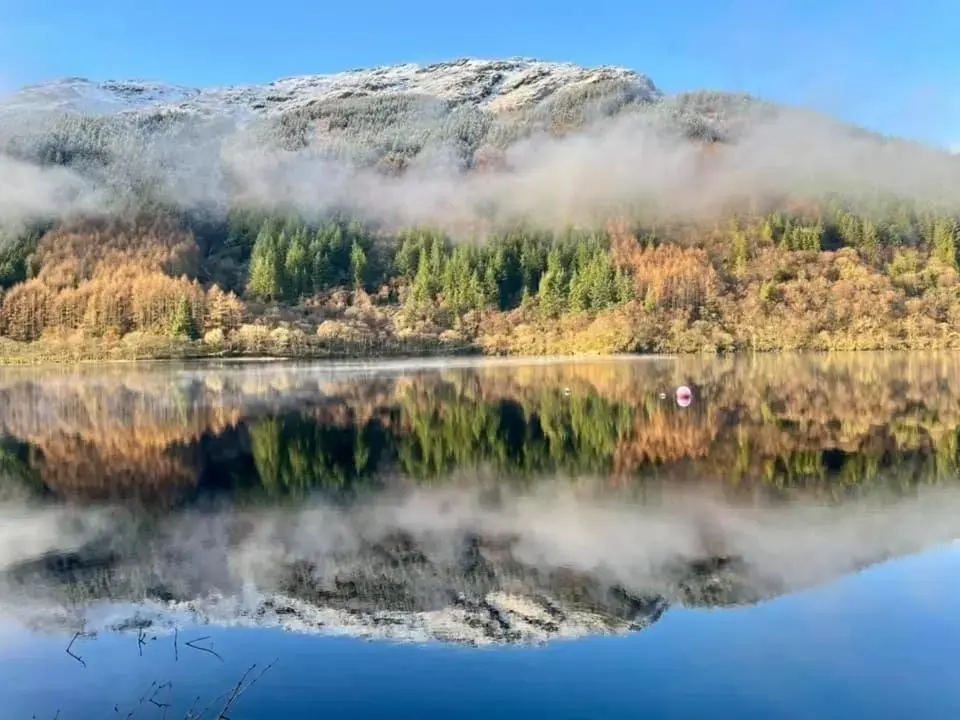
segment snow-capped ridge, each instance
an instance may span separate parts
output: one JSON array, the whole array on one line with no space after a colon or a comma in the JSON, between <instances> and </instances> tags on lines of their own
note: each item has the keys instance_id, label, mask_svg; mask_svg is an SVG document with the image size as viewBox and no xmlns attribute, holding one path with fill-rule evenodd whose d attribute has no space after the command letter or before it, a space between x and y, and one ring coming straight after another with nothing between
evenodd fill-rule
<instances>
[{"instance_id":1,"label":"snow-capped ridge","mask_svg":"<svg viewBox=\"0 0 960 720\"><path fill-rule=\"evenodd\" d=\"M269 115L322 101L386 93L411 93L456 103L469 103L496 111L507 111L541 102L563 88L609 82L627 84L643 99L655 100L663 96L650 79L626 68L609 66L586 68L570 63L545 62L533 59L487 60L462 58L457 60L423 65L409 63L333 73L284 77L265 84L194 88L157 81L139 80L116 80L96 81L74 77L31 85L0 101L0 111L41 111L104 114L172 109L207 115L246 113Z\"/></svg>"}]
</instances>

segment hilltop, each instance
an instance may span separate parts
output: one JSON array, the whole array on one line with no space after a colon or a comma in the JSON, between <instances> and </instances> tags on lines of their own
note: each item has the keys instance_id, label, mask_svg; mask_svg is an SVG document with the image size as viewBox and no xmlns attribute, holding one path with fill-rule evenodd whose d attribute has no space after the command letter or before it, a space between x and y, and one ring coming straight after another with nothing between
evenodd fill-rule
<instances>
[{"instance_id":1,"label":"hilltop","mask_svg":"<svg viewBox=\"0 0 960 720\"><path fill-rule=\"evenodd\" d=\"M462 59L456 61L428 65L406 64L368 69L359 69L328 75L313 75L285 78L263 85L193 88L152 81L113 81L97 82L82 78L68 78L26 87L0 103L1 112L43 111L108 113L177 111L212 116L234 115L241 117L271 116L306 107L315 103L391 94L409 94L456 104L470 104L493 112L513 110L537 104L560 92L604 83L617 84L631 89L637 98L653 102L663 95L648 78L628 69L615 67L585 68L567 63L552 63L529 59L497 61Z\"/></svg>"},{"instance_id":2,"label":"hilltop","mask_svg":"<svg viewBox=\"0 0 960 720\"><path fill-rule=\"evenodd\" d=\"M427 66L406 65L276 80L270 84L200 89L149 81L93 81L75 77L28 87L0 101L0 282L5 291L0 317L4 357L56 359L234 354L329 355L438 352L535 353L954 347L960 308L956 291L960 161L949 153L869 132L803 109L787 108L742 94L701 92L666 95L648 77L623 67L590 68L526 59L498 61L466 59Z\"/></svg>"}]
</instances>

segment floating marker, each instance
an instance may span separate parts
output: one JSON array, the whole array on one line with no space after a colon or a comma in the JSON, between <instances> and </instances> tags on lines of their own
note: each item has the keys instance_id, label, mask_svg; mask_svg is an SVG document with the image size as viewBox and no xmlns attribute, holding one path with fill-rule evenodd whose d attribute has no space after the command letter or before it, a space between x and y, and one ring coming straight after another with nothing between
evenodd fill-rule
<instances>
[{"instance_id":1,"label":"floating marker","mask_svg":"<svg viewBox=\"0 0 960 720\"><path fill-rule=\"evenodd\" d=\"M681 407L688 407L692 402L692 390L687 386L684 385L677 388L676 393L676 398L677 404Z\"/></svg>"}]
</instances>

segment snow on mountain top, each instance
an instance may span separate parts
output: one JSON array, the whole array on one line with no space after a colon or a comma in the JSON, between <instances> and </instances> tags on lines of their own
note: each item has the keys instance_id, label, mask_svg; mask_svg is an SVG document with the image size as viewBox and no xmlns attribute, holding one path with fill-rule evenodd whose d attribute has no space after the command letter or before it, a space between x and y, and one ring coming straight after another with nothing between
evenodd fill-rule
<instances>
[{"instance_id":1,"label":"snow on mountain top","mask_svg":"<svg viewBox=\"0 0 960 720\"><path fill-rule=\"evenodd\" d=\"M585 68L569 63L555 63L526 59L500 61L464 59L431 65L404 64L325 75L311 75L283 78L264 85L226 86L200 89L150 81L112 81L96 82L81 78L68 78L29 86L0 101L0 112L37 111L104 114L169 109L208 115L237 114L273 115L319 101L386 93L413 93L458 103L471 103L496 111L503 111L538 103L562 88L606 82L620 82L631 85L640 97L654 101L662 96L650 79L626 68L612 67Z\"/></svg>"}]
</instances>

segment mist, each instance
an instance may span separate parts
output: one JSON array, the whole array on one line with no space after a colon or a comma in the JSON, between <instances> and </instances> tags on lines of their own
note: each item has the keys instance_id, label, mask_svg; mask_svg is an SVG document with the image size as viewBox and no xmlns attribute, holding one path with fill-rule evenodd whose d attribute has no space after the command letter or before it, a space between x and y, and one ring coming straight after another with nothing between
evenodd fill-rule
<instances>
[{"instance_id":1,"label":"mist","mask_svg":"<svg viewBox=\"0 0 960 720\"><path fill-rule=\"evenodd\" d=\"M399 176L388 175L350 157L343 140L311 130L307 147L298 151L285 150L265 139L265 121L248 122L224 117L213 120L175 121L147 133L122 120L108 144L110 160L106 167L81 163L68 167L44 167L0 155L0 222L36 216L115 211L134 189L179 209L221 214L232 204L293 209L308 217L345 210L362 219L388 226L430 225L463 232L492 221L525 222L544 227L603 223L628 206L643 205L657 218L710 216L738 198L810 197L831 193L866 199L889 196L960 211L960 159L915 143L886 139L853 129L811 112L784 109L775 113L744 110L744 127L717 153L705 154L702 145L682 137L675 120L655 102L589 121L583 129L557 137L536 128L506 148L495 171L466 172L463 149L450 139L427 143ZM420 132L415 123L411 128L384 130L384 143L397 143ZM429 113L423 113L424 133L438 120ZM362 143L350 152L383 153ZM6 117L7 126L16 125L16 118Z\"/></svg>"},{"instance_id":2,"label":"mist","mask_svg":"<svg viewBox=\"0 0 960 720\"><path fill-rule=\"evenodd\" d=\"M442 609L458 594L505 592L521 597L551 595L558 573L575 573L601 598L615 587L639 597L661 597L671 604L684 602L683 584L691 582L691 566L721 557L732 562L734 588L728 602L748 602L815 587L878 562L913 553L960 538L960 491L947 487L925 487L912 497L864 497L830 507L801 502L761 507L732 503L715 492L674 486L641 503L599 493L585 485L543 481L528 492L502 490L495 502L475 484L383 494L349 506L316 499L295 508L192 510L150 520L115 508L112 512L77 508L41 509L8 499L3 508L3 541L0 545L0 608L10 618L59 616L68 603L81 616L85 610L69 583L100 587L113 602L157 602L153 588L162 587L181 599L169 607L205 608L207 599L220 610L250 615L256 603L290 586L292 567L299 567L297 584L320 596L356 586L357 602L372 602L389 611L395 601ZM61 581L42 568L66 554L85 559ZM478 572L464 550L480 537L487 570ZM94 575L83 581L83 562Z\"/></svg>"}]
</instances>

